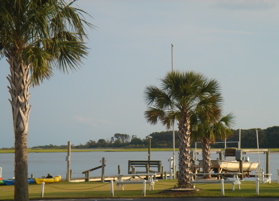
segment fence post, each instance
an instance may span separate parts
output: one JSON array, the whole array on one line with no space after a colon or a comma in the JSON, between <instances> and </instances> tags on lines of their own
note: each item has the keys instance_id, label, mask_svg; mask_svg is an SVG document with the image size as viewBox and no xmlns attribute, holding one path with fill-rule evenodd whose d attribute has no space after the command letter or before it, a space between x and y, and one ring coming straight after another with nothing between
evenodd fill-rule
<instances>
[{"instance_id":1,"label":"fence post","mask_svg":"<svg viewBox=\"0 0 279 201\"><path fill-rule=\"evenodd\" d=\"M221 191L222 195L225 195L224 184L224 179L221 179Z\"/></svg>"},{"instance_id":2,"label":"fence post","mask_svg":"<svg viewBox=\"0 0 279 201\"><path fill-rule=\"evenodd\" d=\"M110 182L111 192L111 196L114 197L114 183L112 179Z\"/></svg>"},{"instance_id":3,"label":"fence post","mask_svg":"<svg viewBox=\"0 0 279 201\"><path fill-rule=\"evenodd\" d=\"M146 180L143 180L143 195L145 198L146 194Z\"/></svg>"},{"instance_id":4,"label":"fence post","mask_svg":"<svg viewBox=\"0 0 279 201\"><path fill-rule=\"evenodd\" d=\"M259 195L259 178L256 178L256 195Z\"/></svg>"},{"instance_id":5,"label":"fence post","mask_svg":"<svg viewBox=\"0 0 279 201\"><path fill-rule=\"evenodd\" d=\"M44 197L44 192L45 182L42 182L41 191L41 197Z\"/></svg>"}]
</instances>

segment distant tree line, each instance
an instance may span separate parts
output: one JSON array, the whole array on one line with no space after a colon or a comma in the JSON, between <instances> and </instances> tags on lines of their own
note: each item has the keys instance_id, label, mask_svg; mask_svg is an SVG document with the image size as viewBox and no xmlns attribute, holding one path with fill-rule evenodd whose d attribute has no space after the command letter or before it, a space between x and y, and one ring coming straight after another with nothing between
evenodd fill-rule
<instances>
[{"instance_id":1,"label":"distant tree line","mask_svg":"<svg viewBox=\"0 0 279 201\"><path fill-rule=\"evenodd\" d=\"M256 130L258 130L259 148L279 148L279 126L274 126L266 129L247 129L241 130L241 148L257 148ZM90 140L84 144L77 145L73 145L73 148L81 149L88 148L147 148L149 141L147 138L140 139L135 135L131 135L125 134L117 133L108 140L100 139L96 141ZM152 137L151 142L151 148L173 148L173 131L162 131L160 132L154 132L148 135ZM44 148L53 149L66 148L68 145L51 145L36 146L31 148ZM233 135L228 138L227 141L239 141L239 130L233 130ZM177 131L175 131L175 146L178 147L179 140ZM224 144L212 144L212 148L224 148ZM238 147L238 143L232 144L227 143L227 147ZM192 142L191 147L194 148L196 142ZM200 145L197 146L200 148Z\"/></svg>"},{"instance_id":2,"label":"distant tree line","mask_svg":"<svg viewBox=\"0 0 279 201\"><path fill-rule=\"evenodd\" d=\"M259 149L260 148L279 148L279 126L275 126L264 129L253 129L241 130L241 148L257 148L257 143L256 130L258 130ZM228 141L238 141L239 139L239 130L233 130L233 135L226 140Z\"/></svg>"}]
</instances>

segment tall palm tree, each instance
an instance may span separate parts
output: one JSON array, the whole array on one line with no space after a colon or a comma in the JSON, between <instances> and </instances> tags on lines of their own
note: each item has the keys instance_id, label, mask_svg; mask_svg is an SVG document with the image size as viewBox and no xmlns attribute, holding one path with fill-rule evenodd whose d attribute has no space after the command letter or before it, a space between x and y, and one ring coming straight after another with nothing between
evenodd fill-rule
<instances>
[{"instance_id":1,"label":"tall palm tree","mask_svg":"<svg viewBox=\"0 0 279 201\"><path fill-rule=\"evenodd\" d=\"M27 180L28 176L27 153L27 144L28 124L30 108L29 100L30 98L29 89L31 85L39 85L43 80L51 77L54 68L57 68L65 72L69 69L76 69L79 64L81 64L81 60L87 53L87 48L84 43L84 38L86 38L85 27L91 25L82 17L86 13L82 10L73 7L74 1L67 3L63 0L0 0L0 53L2 57L5 57L10 67L10 72L8 79L10 84L9 89L11 97L10 102L12 107L12 111L15 141L15 190L14 199L17 201L24 201L28 200L28 187Z\"/></svg>"},{"instance_id":2,"label":"tall palm tree","mask_svg":"<svg viewBox=\"0 0 279 201\"><path fill-rule=\"evenodd\" d=\"M199 114L194 118L198 119L199 123L196 122L198 121L193 120L196 124L193 128L192 133L195 140L201 140L202 147L203 167L203 172L206 173L210 173L211 169L211 168L210 145L216 141L216 139L220 139L223 140L233 134L232 133L231 127L233 123L234 116L230 113L224 116L221 116L221 110L219 110L219 116L216 112L215 118L207 118L210 116L203 115L198 116L200 115ZM208 179L212 176L208 175L207 177Z\"/></svg>"},{"instance_id":3,"label":"tall palm tree","mask_svg":"<svg viewBox=\"0 0 279 201\"><path fill-rule=\"evenodd\" d=\"M170 72L161 80L162 84L161 88L157 88L156 86L150 86L146 87L145 93L147 104L149 107L147 111L145 111L145 116L148 122L155 124L159 121L169 129L177 119L179 134L178 132L179 140L179 166L178 187L191 187L191 159L190 155L191 125L191 116L197 112L197 110L207 110L208 108L215 107L216 103L220 102L222 98L219 92L219 84L215 79L210 80L201 74L194 72L183 72L173 71L175 72Z\"/></svg>"}]
</instances>

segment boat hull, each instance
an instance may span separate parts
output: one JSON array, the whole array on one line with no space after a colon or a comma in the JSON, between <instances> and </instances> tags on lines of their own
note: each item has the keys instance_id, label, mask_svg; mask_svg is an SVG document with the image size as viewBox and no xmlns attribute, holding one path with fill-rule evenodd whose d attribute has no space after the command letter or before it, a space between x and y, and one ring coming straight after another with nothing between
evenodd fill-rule
<instances>
[{"instance_id":1,"label":"boat hull","mask_svg":"<svg viewBox=\"0 0 279 201\"><path fill-rule=\"evenodd\" d=\"M35 182L38 184L42 184L42 182L45 182L46 184L49 183L55 183L61 181L61 176L59 175L57 176L56 176L52 178L35 178Z\"/></svg>"},{"instance_id":2,"label":"boat hull","mask_svg":"<svg viewBox=\"0 0 279 201\"><path fill-rule=\"evenodd\" d=\"M212 168L217 168L223 170L221 171L235 172L239 172L240 170L240 165L239 161L229 161L217 160L213 160L211 161L212 165ZM257 162L242 162L243 166L243 172L249 172L253 171L258 167L259 163Z\"/></svg>"}]
</instances>

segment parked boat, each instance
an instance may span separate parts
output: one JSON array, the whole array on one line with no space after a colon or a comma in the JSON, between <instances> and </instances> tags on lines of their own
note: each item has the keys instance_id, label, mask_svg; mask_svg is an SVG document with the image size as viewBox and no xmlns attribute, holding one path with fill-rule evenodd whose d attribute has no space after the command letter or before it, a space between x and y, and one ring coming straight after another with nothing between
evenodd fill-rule
<instances>
[{"instance_id":1,"label":"parked boat","mask_svg":"<svg viewBox=\"0 0 279 201\"><path fill-rule=\"evenodd\" d=\"M14 185L15 183L15 179L8 179L6 180L1 180L3 181L5 185ZM35 180L31 178L29 178L28 181L29 184L35 183Z\"/></svg>"},{"instance_id":2,"label":"parked boat","mask_svg":"<svg viewBox=\"0 0 279 201\"><path fill-rule=\"evenodd\" d=\"M216 160L211 160L211 167L216 173L219 172L240 172L239 161L234 161ZM242 162L243 166L243 172L248 172L248 173L255 170L258 166L259 164L258 162L254 162L244 161ZM199 160L199 166L202 167L202 160Z\"/></svg>"},{"instance_id":3,"label":"parked boat","mask_svg":"<svg viewBox=\"0 0 279 201\"><path fill-rule=\"evenodd\" d=\"M211 160L212 166L212 168L217 168L221 170L222 171L235 172L239 172L240 170L240 165L239 161L234 161L216 160ZM252 162L244 161L242 162L243 168L243 172L249 172L253 171L258 167L259 163L257 162Z\"/></svg>"},{"instance_id":4,"label":"parked boat","mask_svg":"<svg viewBox=\"0 0 279 201\"><path fill-rule=\"evenodd\" d=\"M0 185L4 185L5 184L3 180L0 180Z\"/></svg>"},{"instance_id":5,"label":"parked boat","mask_svg":"<svg viewBox=\"0 0 279 201\"><path fill-rule=\"evenodd\" d=\"M57 176L56 176L52 178L35 178L35 182L38 184L42 184L42 182L49 183L53 183L61 181L61 176L59 175Z\"/></svg>"}]
</instances>

